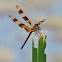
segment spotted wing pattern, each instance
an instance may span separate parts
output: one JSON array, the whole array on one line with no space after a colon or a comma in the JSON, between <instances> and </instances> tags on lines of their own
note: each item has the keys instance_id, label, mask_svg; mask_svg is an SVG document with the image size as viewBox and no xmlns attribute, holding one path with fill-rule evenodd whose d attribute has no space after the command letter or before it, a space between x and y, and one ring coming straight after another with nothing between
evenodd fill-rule
<instances>
[{"instance_id":1,"label":"spotted wing pattern","mask_svg":"<svg viewBox=\"0 0 62 62\"><path fill-rule=\"evenodd\" d=\"M21 16L27 23L33 27L32 23L31 22L27 17L19 6L16 6L16 7L18 11L18 12Z\"/></svg>"},{"instance_id":2,"label":"spotted wing pattern","mask_svg":"<svg viewBox=\"0 0 62 62\"><path fill-rule=\"evenodd\" d=\"M46 19L43 20L37 23L33 26L34 28L44 22Z\"/></svg>"},{"instance_id":3,"label":"spotted wing pattern","mask_svg":"<svg viewBox=\"0 0 62 62\"><path fill-rule=\"evenodd\" d=\"M26 32L30 32L30 30L31 28L26 25L22 23L18 20L12 16L9 16L12 20L22 28L26 30Z\"/></svg>"}]
</instances>

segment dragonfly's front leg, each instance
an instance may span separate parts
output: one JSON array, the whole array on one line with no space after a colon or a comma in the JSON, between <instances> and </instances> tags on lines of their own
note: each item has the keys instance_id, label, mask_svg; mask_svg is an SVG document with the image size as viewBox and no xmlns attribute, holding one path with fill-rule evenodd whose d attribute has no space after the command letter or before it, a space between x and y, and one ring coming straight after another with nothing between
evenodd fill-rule
<instances>
[{"instance_id":1,"label":"dragonfly's front leg","mask_svg":"<svg viewBox=\"0 0 62 62\"><path fill-rule=\"evenodd\" d=\"M34 36L39 37L40 32L36 31L34 35Z\"/></svg>"},{"instance_id":2,"label":"dragonfly's front leg","mask_svg":"<svg viewBox=\"0 0 62 62\"><path fill-rule=\"evenodd\" d=\"M40 31L36 31L38 32L39 35L40 33Z\"/></svg>"}]
</instances>

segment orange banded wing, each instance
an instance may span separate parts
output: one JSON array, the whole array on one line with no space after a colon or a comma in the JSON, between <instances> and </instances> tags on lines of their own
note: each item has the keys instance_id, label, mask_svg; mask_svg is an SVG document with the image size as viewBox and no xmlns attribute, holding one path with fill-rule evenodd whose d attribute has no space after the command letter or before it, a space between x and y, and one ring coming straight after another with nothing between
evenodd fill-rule
<instances>
[{"instance_id":1,"label":"orange banded wing","mask_svg":"<svg viewBox=\"0 0 62 62\"><path fill-rule=\"evenodd\" d=\"M28 36L21 48L22 49L26 43L32 33L32 31L31 31Z\"/></svg>"},{"instance_id":2,"label":"orange banded wing","mask_svg":"<svg viewBox=\"0 0 62 62\"><path fill-rule=\"evenodd\" d=\"M35 24L34 27L38 26L39 25L45 21L46 19L43 20Z\"/></svg>"},{"instance_id":3,"label":"orange banded wing","mask_svg":"<svg viewBox=\"0 0 62 62\"><path fill-rule=\"evenodd\" d=\"M22 23L18 20L12 16L9 16L14 22L22 28L26 30L26 32L30 32L30 30L31 28L26 25Z\"/></svg>"},{"instance_id":4,"label":"orange banded wing","mask_svg":"<svg viewBox=\"0 0 62 62\"><path fill-rule=\"evenodd\" d=\"M31 22L27 17L19 6L16 6L16 7L18 11L18 12L21 16L27 23L33 27L32 23Z\"/></svg>"}]
</instances>

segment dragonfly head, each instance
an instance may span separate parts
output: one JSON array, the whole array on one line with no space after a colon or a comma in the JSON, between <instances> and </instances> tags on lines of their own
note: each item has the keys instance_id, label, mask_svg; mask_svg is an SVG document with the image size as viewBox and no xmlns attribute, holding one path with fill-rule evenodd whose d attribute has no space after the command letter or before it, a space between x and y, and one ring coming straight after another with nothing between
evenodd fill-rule
<instances>
[{"instance_id":1,"label":"dragonfly head","mask_svg":"<svg viewBox=\"0 0 62 62\"><path fill-rule=\"evenodd\" d=\"M40 30L42 29L38 26L37 25L38 30Z\"/></svg>"}]
</instances>

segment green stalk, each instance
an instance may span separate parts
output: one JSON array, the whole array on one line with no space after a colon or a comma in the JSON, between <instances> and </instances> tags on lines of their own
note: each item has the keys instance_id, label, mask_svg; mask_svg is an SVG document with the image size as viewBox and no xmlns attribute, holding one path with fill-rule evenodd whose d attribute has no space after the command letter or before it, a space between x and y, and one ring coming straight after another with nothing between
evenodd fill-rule
<instances>
[{"instance_id":1,"label":"green stalk","mask_svg":"<svg viewBox=\"0 0 62 62\"><path fill-rule=\"evenodd\" d=\"M45 43L42 42L46 41L41 37L39 40L38 45L38 57L37 55L38 62L46 62L46 54L44 54L45 47Z\"/></svg>"},{"instance_id":2,"label":"green stalk","mask_svg":"<svg viewBox=\"0 0 62 62\"><path fill-rule=\"evenodd\" d=\"M45 34L45 40L44 37L39 38L38 44L38 48L34 48L34 40L32 38L32 62L46 62L46 56L45 52L46 44L46 40L47 36Z\"/></svg>"},{"instance_id":3,"label":"green stalk","mask_svg":"<svg viewBox=\"0 0 62 62\"><path fill-rule=\"evenodd\" d=\"M32 62L37 62L37 48L34 48L34 40L32 38Z\"/></svg>"}]
</instances>

